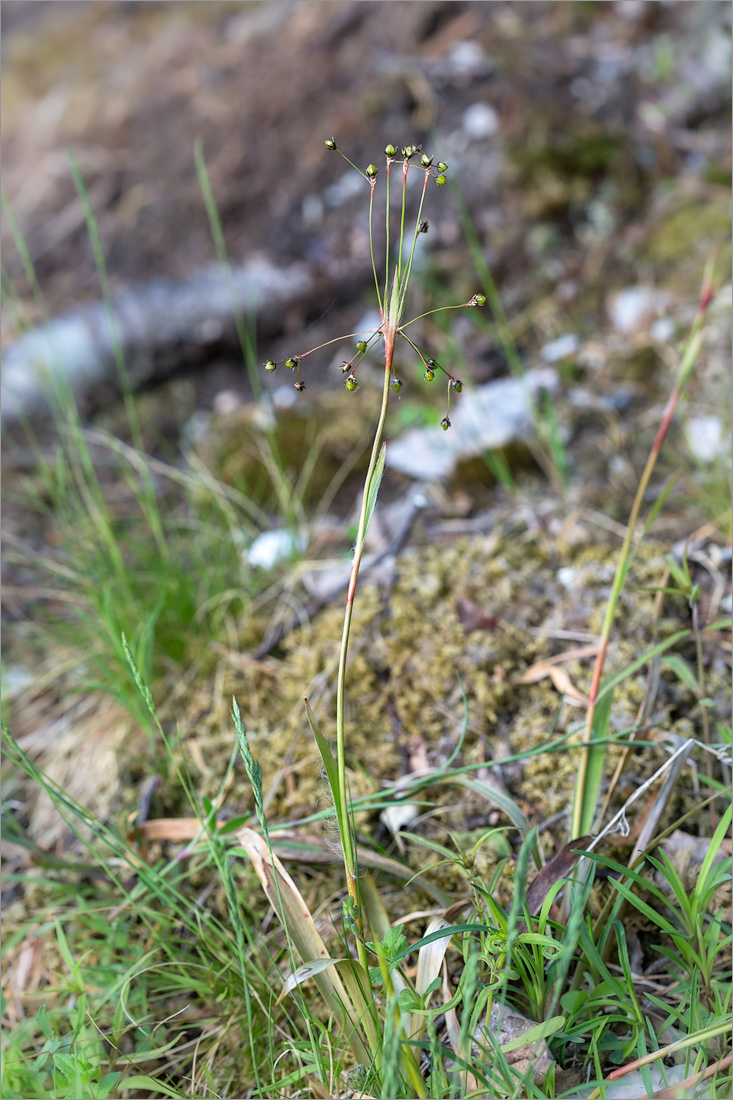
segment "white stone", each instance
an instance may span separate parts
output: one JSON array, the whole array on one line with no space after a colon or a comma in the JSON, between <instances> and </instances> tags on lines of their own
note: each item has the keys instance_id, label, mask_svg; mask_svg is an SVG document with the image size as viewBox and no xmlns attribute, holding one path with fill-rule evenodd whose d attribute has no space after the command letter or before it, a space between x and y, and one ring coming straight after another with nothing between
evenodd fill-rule
<instances>
[{"instance_id":1,"label":"white stone","mask_svg":"<svg viewBox=\"0 0 733 1100\"><path fill-rule=\"evenodd\" d=\"M638 285L625 288L610 296L608 304L608 311L612 326L620 332L630 333L648 323L668 302L668 295L652 287Z\"/></svg>"},{"instance_id":2,"label":"white stone","mask_svg":"<svg viewBox=\"0 0 733 1100\"><path fill-rule=\"evenodd\" d=\"M477 102L468 107L463 116L463 130L473 140L481 140L492 136L499 131L499 116L493 107L486 103Z\"/></svg>"},{"instance_id":3,"label":"white stone","mask_svg":"<svg viewBox=\"0 0 733 1100\"><path fill-rule=\"evenodd\" d=\"M280 562L288 560L305 549L306 541L305 536L286 529L274 529L263 533L255 539L246 554L246 560L251 566L267 570L271 569Z\"/></svg>"},{"instance_id":4,"label":"white stone","mask_svg":"<svg viewBox=\"0 0 733 1100\"><path fill-rule=\"evenodd\" d=\"M454 395L450 414L451 426L446 432L441 427L412 429L387 446L387 465L420 480L444 480L450 477L458 461L481 456L485 451L503 447L511 441L527 437L532 431L531 403L541 388L555 394L559 386L558 374L551 368L528 372L522 380L511 378L498 379L470 392L466 386L460 395ZM436 389L436 401L443 387Z\"/></svg>"},{"instance_id":5,"label":"white stone","mask_svg":"<svg viewBox=\"0 0 733 1100\"><path fill-rule=\"evenodd\" d=\"M651 325L650 332L651 337L660 343L668 343L674 335L675 331L675 326L673 322L670 318L660 318Z\"/></svg>"},{"instance_id":6,"label":"white stone","mask_svg":"<svg viewBox=\"0 0 733 1100\"><path fill-rule=\"evenodd\" d=\"M448 61L451 69L454 73L467 74L474 74L492 67L489 59L478 42L471 40L464 40L455 43L448 54Z\"/></svg>"},{"instance_id":7,"label":"white stone","mask_svg":"<svg viewBox=\"0 0 733 1100\"><path fill-rule=\"evenodd\" d=\"M540 355L543 360L548 363L553 363L566 358L573 356L580 346L580 339L576 333L567 333L542 347L540 351Z\"/></svg>"},{"instance_id":8,"label":"white stone","mask_svg":"<svg viewBox=\"0 0 733 1100\"><path fill-rule=\"evenodd\" d=\"M693 456L702 463L709 463L724 456L729 449L730 437L727 441L728 446L724 445L723 425L719 417L712 415L705 416L692 416L687 419L684 425L684 431L687 444Z\"/></svg>"}]
</instances>

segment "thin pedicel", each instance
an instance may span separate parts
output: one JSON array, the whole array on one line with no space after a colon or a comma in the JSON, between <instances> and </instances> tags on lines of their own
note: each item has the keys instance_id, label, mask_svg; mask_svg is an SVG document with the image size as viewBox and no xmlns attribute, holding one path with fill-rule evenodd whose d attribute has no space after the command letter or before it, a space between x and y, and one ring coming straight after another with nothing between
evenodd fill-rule
<instances>
[{"instance_id":1,"label":"thin pedicel","mask_svg":"<svg viewBox=\"0 0 733 1100\"><path fill-rule=\"evenodd\" d=\"M441 426L446 430L451 426L449 417L452 392L461 393L462 383L406 334L405 329L417 321L444 310L483 306L487 300L483 294L476 293L468 301L431 310L400 323L418 237L428 233L429 223L422 216L426 190L430 179L434 179L438 187L446 182L447 163L440 161L434 166L432 157L421 153L421 145L413 144L402 147L402 197L397 255L391 297L388 302L390 261L390 210L389 199L392 165L396 162L397 152L394 145L388 144L385 149L386 165L386 199L385 203L386 247L384 285L383 290L377 272L373 241L373 221L375 188L378 174L377 166L370 163L363 172L339 149L334 139L325 141L327 149L338 152L370 185L369 226L370 255L381 320L380 327L334 338L308 350L278 361L268 359L264 365L266 370L271 372L282 365L297 372L294 386L301 393L306 387L300 376L302 361L315 352L346 339L358 337L353 355L341 363L340 372L346 375L344 385L352 393L359 388L356 372L366 355L383 341L390 364L391 390L398 393L403 384L395 371L393 360L395 338L400 336L415 353L425 368L424 381L434 381L436 371L441 371L448 380L448 405ZM406 242L406 182L409 169L424 172L424 182L419 208L411 241ZM409 255L403 259L409 242Z\"/></svg>"}]
</instances>

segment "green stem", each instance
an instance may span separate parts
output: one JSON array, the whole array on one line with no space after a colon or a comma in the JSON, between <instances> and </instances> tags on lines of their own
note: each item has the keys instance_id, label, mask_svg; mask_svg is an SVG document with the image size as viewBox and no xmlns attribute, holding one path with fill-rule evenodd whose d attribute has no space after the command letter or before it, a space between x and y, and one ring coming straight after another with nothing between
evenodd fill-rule
<instances>
[{"instance_id":1,"label":"green stem","mask_svg":"<svg viewBox=\"0 0 733 1100\"><path fill-rule=\"evenodd\" d=\"M449 310L465 308L471 304L467 302L448 306L439 307L432 309L414 317L409 321L400 327L405 328L416 321L433 314Z\"/></svg>"},{"instance_id":2,"label":"green stem","mask_svg":"<svg viewBox=\"0 0 733 1100\"><path fill-rule=\"evenodd\" d=\"M405 274L402 282L402 286L400 304L400 313L403 307L412 266L419 230L429 176L429 172L426 172L422 194L416 219L413 240Z\"/></svg>"},{"instance_id":3,"label":"green stem","mask_svg":"<svg viewBox=\"0 0 733 1100\"><path fill-rule=\"evenodd\" d=\"M336 733L337 737L337 765L339 800L343 807L347 806L344 711L345 697L345 677L349 638L357 580L364 548L367 517L367 508L372 480L379 455L388 406L389 392L395 337L394 329L390 329L385 335L385 366L383 392L379 418L375 433L372 451L364 485L358 530L348 590L338 668ZM350 823L341 839L343 848L345 873L350 897L358 906L358 880L352 831ZM359 943L360 960L366 967L366 956L362 960L363 946Z\"/></svg>"},{"instance_id":4,"label":"green stem","mask_svg":"<svg viewBox=\"0 0 733 1100\"><path fill-rule=\"evenodd\" d=\"M589 696L589 703L586 721L585 745L581 750L571 825L570 837L574 838L589 830L592 824L587 820L586 791L591 755L597 747L593 745L593 727L598 696L613 623L619 599L625 583L632 556L632 544L641 507L664 440L671 424L679 399L699 353L704 332L702 316L698 316L673 389L639 483L631 511L602 627L599 649Z\"/></svg>"},{"instance_id":5,"label":"green stem","mask_svg":"<svg viewBox=\"0 0 733 1100\"><path fill-rule=\"evenodd\" d=\"M398 278L401 279L402 269L402 257L404 237L405 218L406 208L406 195L407 161L403 165L402 191L400 231L399 249L397 271L398 269Z\"/></svg>"},{"instance_id":6,"label":"green stem","mask_svg":"<svg viewBox=\"0 0 733 1100\"><path fill-rule=\"evenodd\" d=\"M375 185L375 180L371 178L370 183L369 223L369 238L371 262L376 291L379 304L380 312L382 312L382 300L376 266L374 253L373 232L373 205Z\"/></svg>"},{"instance_id":7,"label":"green stem","mask_svg":"<svg viewBox=\"0 0 733 1100\"><path fill-rule=\"evenodd\" d=\"M334 338L312 348L305 352L299 354L296 358L302 359L319 350L334 343L343 342L344 340L369 333L369 341L378 334L378 330L365 329Z\"/></svg>"},{"instance_id":8,"label":"green stem","mask_svg":"<svg viewBox=\"0 0 733 1100\"><path fill-rule=\"evenodd\" d=\"M386 239L385 262L385 286L384 297L386 302L388 291L390 263L389 260L390 236L390 175L391 163L388 158L386 169L386 214L385 218L386 224Z\"/></svg>"}]
</instances>

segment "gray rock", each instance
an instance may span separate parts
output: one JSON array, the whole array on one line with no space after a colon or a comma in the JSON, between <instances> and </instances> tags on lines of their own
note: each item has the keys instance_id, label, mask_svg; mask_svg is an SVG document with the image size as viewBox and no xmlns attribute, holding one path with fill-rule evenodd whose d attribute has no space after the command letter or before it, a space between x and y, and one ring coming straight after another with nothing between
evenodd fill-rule
<instances>
[{"instance_id":1,"label":"gray rock","mask_svg":"<svg viewBox=\"0 0 733 1100\"><path fill-rule=\"evenodd\" d=\"M222 339L236 339L232 297L244 313L256 309L258 324L274 324L286 307L313 294L314 280L305 265L278 266L260 258L228 272L220 265L211 265L185 280L155 279L121 293L113 302L112 321L103 302L80 308L41 327L30 330L4 351L1 391L3 425L12 424L20 418L48 413L52 399L70 388L76 400L83 403L95 389L119 388L114 351L118 340L132 387L169 374L179 367L199 360L206 345Z\"/></svg>"},{"instance_id":2,"label":"gray rock","mask_svg":"<svg viewBox=\"0 0 733 1100\"><path fill-rule=\"evenodd\" d=\"M515 440L526 438L532 433L532 404L541 389L554 394L559 390L558 374L551 367L527 372L523 380L510 378L493 381L471 392L466 388L460 396L454 397L450 417L452 426L446 432L440 427L410 430L387 446L387 465L416 479L429 480L448 480L459 461L477 457L489 450L500 448Z\"/></svg>"}]
</instances>

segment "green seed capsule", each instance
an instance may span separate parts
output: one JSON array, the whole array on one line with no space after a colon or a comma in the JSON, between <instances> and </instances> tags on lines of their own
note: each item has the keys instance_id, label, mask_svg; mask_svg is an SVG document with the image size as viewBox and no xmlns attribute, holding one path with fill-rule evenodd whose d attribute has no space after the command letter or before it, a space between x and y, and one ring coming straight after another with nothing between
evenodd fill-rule
<instances>
[{"instance_id":1,"label":"green seed capsule","mask_svg":"<svg viewBox=\"0 0 733 1100\"><path fill-rule=\"evenodd\" d=\"M363 353L367 350L367 344L364 340L359 340L355 345L356 351Z\"/></svg>"},{"instance_id":2,"label":"green seed capsule","mask_svg":"<svg viewBox=\"0 0 733 1100\"><path fill-rule=\"evenodd\" d=\"M445 162L439 161L436 166L439 172L442 173L446 172L448 170L448 166Z\"/></svg>"},{"instance_id":3,"label":"green seed capsule","mask_svg":"<svg viewBox=\"0 0 733 1100\"><path fill-rule=\"evenodd\" d=\"M443 174L441 174L436 177L436 181L437 185L442 186L447 182L447 177Z\"/></svg>"},{"instance_id":4,"label":"green seed capsule","mask_svg":"<svg viewBox=\"0 0 733 1100\"><path fill-rule=\"evenodd\" d=\"M357 382L355 378L351 375L346 379L345 384L347 390L351 392L357 388Z\"/></svg>"},{"instance_id":5,"label":"green seed capsule","mask_svg":"<svg viewBox=\"0 0 733 1100\"><path fill-rule=\"evenodd\" d=\"M396 149L394 145L388 144L385 148L384 152L387 157L394 157L396 154Z\"/></svg>"},{"instance_id":6,"label":"green seed capsule","mask_svg":"<svg viewBox=\"0 0 733 1100\"><path fill-rule=\"evenodd\" d=\"M434 381L435 374L433 370L428 367L425 372L424 376L424 380L430 382Z\"/></svg>"},{"instance_id":7,"label":"green seed capsule","mask_svg":"<svg viewBox=\"0 0 733 1100\"><path fill-rule=\"evenodd\" d=\"M271 360L266 361L265 366L266 371L274 371L277 365L276 362L270 359Z\"/></svg>"},{"instance_id":8,"label":"green seed capsule","mask_svg":"<svg viewBox=\"0 0 733 1100\"><path fill-rule=\"evenodd\" d=\"M289 357L285 362L285 366L290 369L295 369L300 361L300 357Z\"/></svg>"},{"instance_id":9,"label":"green seed capsule","mask_svg":"<svg viewBox=\"0 0 733 1100\"><path fill-rule=\"evenodd\" d=\"M478 293L473 296L472 303L478 306L483 306L486 302L486 296L482 294Z\"/></svg>"},{"instance_id":10,"label":"green seed capsule","mask_svg":"<svg viewBox=\"0 0 733 1100\"><path fill-rule=\"evenodd\" d=\"M337 149L336 143L334 139L327 139L324 144L328 149L333 150Z\"/></svg>"},{"instance_id":11,"label":"green seed capsule","mask_svg":"<svg viewBox=\"0 0 733 1100\"><path fill-rule=\"evenodd\" d=\"M371 179L376 178L378 171L377 166L372 163L367 166L366 171L366 175Z\"/></svg>"},{"instance_id":12,"label":"green seed capsule","mask_svg":"<svg viewBox=\"0 0 733 1100\"><path fill-rule=\"evenodd\" d=\"M461 393L463 386L461 381L455 378L452 382L453 387L457 393Z\"/></svg>"},{"instance_id":13,"label":"green seed capsule","mask_svg":"<svg viewBox=\"0 0 733 1100\"><path fill-rule=\"evenodd\" d=\"M423 167L427 168L431 166L433 162L433 158L426 154L422 154L420 162Z\"/></svg>"},{"instance_id":14,"label":"green seed capsule","mask_svg":"<svg viewBox=\"0 0 733 1100\"><path fill-rule=\"evenodd\" d=\"M412 145L408 145L403 147L401 151L403 157L407 159L414 155L414 151Z\"/></svg>"},{"instance_id":15,"label":"green seed capsule","mask_svg":"<svg viewBox=\"0 0 733 1100\"><path fill-rule=\"evenodd\" d=\"M396 378L391 382L391 387L393 391L397 392L401 389L403 384L401 380Z\"/></svg>"},{"instance_id":16,"label":"green seed capsule","mask_svg":"<svg viewBox=\"0 0 733 1100\"><path fill-rule=\"evenodd\" d=\"M441 426L445 432L450 428L451 424L450 420L446 415L441 422Z\"/></svg>"}]
</instances>

